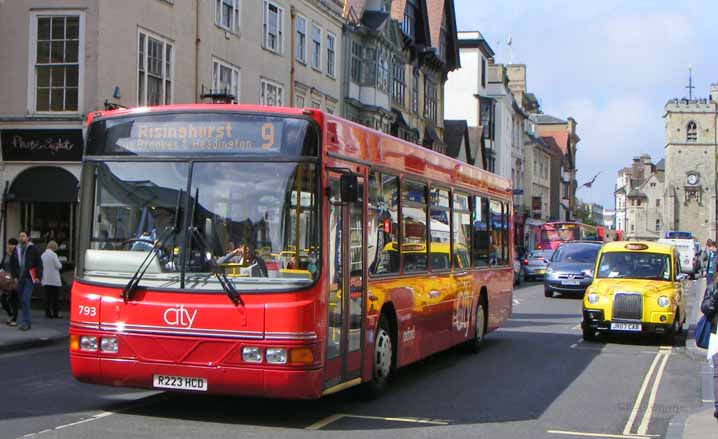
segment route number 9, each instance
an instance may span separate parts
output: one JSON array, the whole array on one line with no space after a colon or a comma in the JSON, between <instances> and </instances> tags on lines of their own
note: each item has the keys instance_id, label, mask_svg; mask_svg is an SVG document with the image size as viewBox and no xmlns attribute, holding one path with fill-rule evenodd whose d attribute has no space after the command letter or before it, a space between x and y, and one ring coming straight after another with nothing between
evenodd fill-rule
<instances>
[{"instance_id":1,"label":"route number 9","mask_svg":"<svg viewBox=\"0 0 718 439\"><path fill-rule=\"evenodd\" d=\"M90 306L78 305L79 310L79 314L82 316L87 316L94 317L97 315L97 311L96 307L92 306Z\"/></svg>"},{"instance_id":2,"label":"route number 9","mask_svg":"<svg viewBox=\"0 0 718 439\"><path fill-rule=\"evenodd\" d=\"M262 143L261 148L266 150L267 149L271 149L274 147L275 139L275 131L273 123L264 123L261 128L261 136L264 143Z\"/></svg>"}]
</instances>

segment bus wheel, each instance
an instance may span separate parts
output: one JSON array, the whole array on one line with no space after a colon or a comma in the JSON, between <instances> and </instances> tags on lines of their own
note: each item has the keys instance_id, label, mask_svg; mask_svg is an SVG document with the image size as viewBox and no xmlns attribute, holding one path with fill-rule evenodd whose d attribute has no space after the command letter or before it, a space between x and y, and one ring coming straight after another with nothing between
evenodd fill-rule
<instances>
[{"instance_id":1,"label":"bus wheel","mask_svg":"<svg viewBox=\"0 0 718 439\"><path fill-rule=\"evenodd\" d=\"M467 342L467 347L471 353L478 353L484 340L485 336L487 313L486 307L483 300L483 296L481 297L477 306L475 332L473 338Z\"/></svg>"},{"instance_id":2,"label":"bus wheel","mask_svg":"<svg viewBox=\"0 0 718 439\"><path fill-rule=\"evenodd\" d=\"M394 352L391 326L385 314L382 314L376 332L372 365L373 364L372 380L364 385L364 394L365 399L371 399L379 397L386 389L392 370L394 362L393 357Z\"/></svg>"}]
</instances>

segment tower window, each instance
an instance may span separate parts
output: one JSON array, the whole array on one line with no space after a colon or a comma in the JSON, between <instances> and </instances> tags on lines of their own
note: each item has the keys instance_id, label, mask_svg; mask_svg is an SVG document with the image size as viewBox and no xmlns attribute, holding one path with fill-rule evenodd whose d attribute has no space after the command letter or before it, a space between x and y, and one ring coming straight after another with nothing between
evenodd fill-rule
<instances>
[{"instance_id":1,"label":"tower window","mask_svg":"<svg viewBox=\"0 0 718 439\"><path fill-rule=\"evenodd\" d=\"M698 132L697 125L694 121L690 121L687 126L687 142L692 143L693 143L697 142Z\"/></svg>"}]
</instances>

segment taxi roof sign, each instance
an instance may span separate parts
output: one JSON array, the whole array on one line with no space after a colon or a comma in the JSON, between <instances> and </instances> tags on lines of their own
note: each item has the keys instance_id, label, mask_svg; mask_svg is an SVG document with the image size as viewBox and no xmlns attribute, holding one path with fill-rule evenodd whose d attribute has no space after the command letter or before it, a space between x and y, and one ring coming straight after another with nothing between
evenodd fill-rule
<instances>
[{"instance_id":1,"label":"taxi roof sign","mask_svg":"<svg viewBox=\"0 0 718 439\"><path fill-rule=\"evenodd\" d=\"M644 243L627 243L625 246L626 249L631 250L644 250L648 249L648 245Z\"/></svg>"}]
</instances>

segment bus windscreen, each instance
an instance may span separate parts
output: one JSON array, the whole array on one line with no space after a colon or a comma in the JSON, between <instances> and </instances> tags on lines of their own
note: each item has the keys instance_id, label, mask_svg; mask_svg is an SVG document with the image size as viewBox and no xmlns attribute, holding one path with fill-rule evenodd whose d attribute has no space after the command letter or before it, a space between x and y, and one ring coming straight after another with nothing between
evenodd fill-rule
<instances>
[{"instance_id":1,"label":"bus windscreen","mask_svg":"<svg viewBox=\"0 0 718 439\"><path fill-rule=\"evenodd\" d=\"M86 156L154 156L199 155L203 156L256 155L317 156L317 136L307 119L239 113L186 113L154 113L96 120L89 128Z\"/></svg>"}]
</instances>

